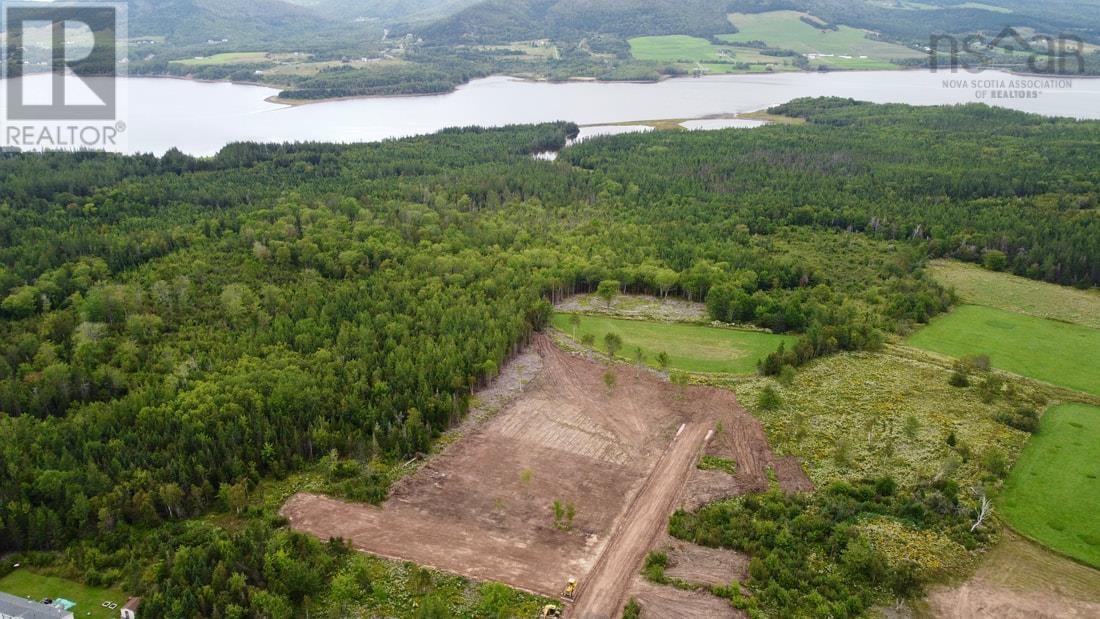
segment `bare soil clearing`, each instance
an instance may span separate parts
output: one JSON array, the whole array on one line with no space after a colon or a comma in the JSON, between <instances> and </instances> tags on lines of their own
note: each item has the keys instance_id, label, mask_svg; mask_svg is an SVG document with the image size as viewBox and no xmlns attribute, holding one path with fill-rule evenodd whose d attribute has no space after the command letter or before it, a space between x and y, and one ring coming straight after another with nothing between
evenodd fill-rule
<instances>
[{"instance_id":1,"label":"bare soil clearing","mask_svg":"<svg viewBox=\"0 0 1100 619\"><path fill-rule=\"evenodd\" d=\"M694 617L710 619L736 618L747 617L744 613L732 607L727 601L702 591L687 591L668 586L657 585L645 580L643 576L637 575L631 585L631 595L638 603L642 610L641 617L648 619L661 619Z\"/></svg>"},{"instance_id":2,"label":"bare soil clearing","mask_svg":"<svg viewBox=\"0 0 1100 619\"><path fill-rule=\"evenodd\" d=\"M701 546L673 538L665 535L665 541L658 547L665 548L669 561L669 567L664 570L666 575L689 583L707 586L726 586L735 580L741 580L747 577L749 560L747 556L733 550Z\"/></svg>"},{"instance_id":3,"label":"bare soil clearing","mask_svg":"<svg viewBox=\"0 0 1100 619\"><path fill-rule=\"evenodd\" d=\"M733 426L722 425L705 449L705 454L734 461L737 465L734 476L722 471L693 469L677 506L687 511L692 511L712 502L751 492L767 491L773 474L781 489L788 492L811 491L815 488L795 457L777 457L768 445L765 431L761 423L749 414L742 412L732 416Z\"/></svg>"},{"instance_id":4,"label":"bare soil clearing","mask_svg":"<svg viewBox=\"0 0 1100 619\"><path fill-rule=\"evenodd\" d=\"M1100 572L1058 555L1011 532L1006 532L1005 537L989 551L974 577L958 586L943 586L932 590L927 599L929 611L935 616L949 618L1023 618L1100 617Z\"/></svg>"},{"instance_id":5,"label":"bare soil clearing","mask_svg":"<svg viewBox=\"0 0 1100 619\"><path fill-rule=\"evenodd\" d=\"M616 616L620 611L629 586L655 539L665 528L675 500L713 427L713 422L705 419L687 423L657 464L653 473L629 507L626 517L614 534L607 549L579 592L573 615L582 619L596 619Z\"/></svg>"},{"instance_id":6,"label":"bare soil clearing","mask_svg":"<svg viewBox=\"0 0 1100 619\"><path fill-rule=\"evenodd\" d=\"M1034 591L1024 592L997 585L981 579L973 579L954 589L934 592L928 600L934 616L946 619L1038 619L1091 618L1100 617L1100 605L1071 599L1047 592Z\"/></svg>"},{"instance_id":7,"label":"bare soil clearing","mask_svg":"<svg viewBox=\"0 0 1100 619\"><path fill-rule=\"evenodd\" d=\"M739 446L745 471L763 470L758 462L774 462L759 424L738 405L732 392L705 387L677 388L650 373L619 365L616 386L610 392L602 380L608 366L560 350L541 334L530 349L538 357L520 356L527 371L500 395L482 398L499 406L499 412L480 415L461 429L461 437L397 486L383 507L357 505L307 493L293 496L281 510L295 528L323 538L341 537L361 550L384 557L406 560L481 580L493 580L542 595L557 596L571 577L580 581L575 617L617 617L647 552L660 540L671 512L682 496L709 435L720 421L724 430L713 440ZM553 502L576 507L572 527L555 527Z\"/></svg>"}]
</instances>

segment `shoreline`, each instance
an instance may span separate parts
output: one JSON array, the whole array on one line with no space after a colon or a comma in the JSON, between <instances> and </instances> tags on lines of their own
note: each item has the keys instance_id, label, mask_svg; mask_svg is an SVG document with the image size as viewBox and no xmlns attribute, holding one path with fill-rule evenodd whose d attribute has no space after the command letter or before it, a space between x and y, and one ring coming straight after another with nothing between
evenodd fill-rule
<instances>
[{"instance_id":1,"label":"shoreline","mask_svg":"<svg viewBox=\"0 0 1100 619\"><path fill-rule=\"evenodd\" d=\"M353 95L316 99L285 99L275 95L265 98L265 102L295 107L321 103L343 101L388 98L423 97L441 96L453 93L479 79L502 78L531 83L560 84L580 83L591 84L637 84L641 85L662 83L666 81L689 77L687 76L662 76L656 80L601 80L597 78L583 77L573 77L563 80L556 80L533 78L526 76L513 75L498 73L470 80L446 90L435 93L407 93L376 95Z\"/></svg>"},{"instance_id":2,"label":"shoreline","mask_svg":"<svg viewBox=\"0 0 1100 619\"><path fill-rule=\"evenodd\" d=\"M556 80L498 73L472 79L447 90L433 93L405 93L362 95L352 95L314 99L297 99L283 98L276 94L265 97L263 102L288 107L298 107L316 104L344 101L395 98L433 97L451 94L479 79L502 78L530 83L559 84L581 83L590 84L626 84L655 85L674 80L692 80L719 77L757 76L770 74L757 72L715 74L698 77L683 75L663 75L655 80L602 80L592 77L572 77L562 80ZM128 74L122 77L136 79L169 79L208 84L229 84L265 88L280 91L292 89L294 85L247 80L215 79L205 79L184 75L156 74ZM986 71L994 71L1018 77L1054 79L1087 80L1100 80L1100 75L1062 75L1026 72L993 67L974 74L966 74L971 76L980 75ZM892 69L881 69L867 70L847 69L823 71L809 70L783 71L784 74L814 74L884 72L896 73L916 71L932 72L928 67L899 67ZM747 113L760 112L767 107Z\"/></svg>"},{"instance_id":3,"label":"shoreline","mask_svg":"<svg viewBox=\"0 0 1100 619\"><path fill-rule=\"evenodd\" d=\"M331 102L392 98L436 97L451 94L479 79L504 78L531 83L560 84L580 83L595 84L626 84L655 85L674 80L692 80L701 78L684 75L663 75L656 80L602 80L591 77L573 77L562 80L552 80L500 73L496 73L479 78L475 78L444 91L433 93L404 93L369 95L352 95L315 99L296 99L282 98L277 94L264 98L264 102L290 107L298 107ZM151 74L145 75L127 76L132 77L166 78L193 81L201 83L227 83L268 88L279 90L288 90L293 86L253 81L225 80L210 80L183 76ZM1100 75L1076 75L1070 76L1016 71L998 68L991 68L987 71L995 71L1019 77L1078 80L1076 79L1100 80ZM927 67L899 67L894 69L813 71L807 70L782 72L784 73L819 74L842 73L932 71ZM708 75L703 77L752 76L767 75L769 73L745 72ZM755 109L752 113L762 111Z\"/></svg>"},{"instance_id":4,"label":"shoreline","mask_svg":"<svg viewBox=\"0 0 1100 619\"><path fill-rule=\"evenodd\" d=\"M404 93L369 95L352 95L315 99L290 99L282 98L277 94L265 98L264 102L291 107L297 107L315 104L341 101L392 98L435 97L451 94L477 80L495 78L501 78L537 84L568 84L572 83L595 84L622 84L655 85L674 80L691 80L717 77L740 76L757 76L770 75L766 72L717 73L698 77L687 75L661 75L657 80L602 80L594 77L576 76L561 80L555 80L502 73L495 73L482 77L474 78L447 90L434 93ZM281 91L291 89L292 85L270 83L247 80L215 80L196 78L188 76L161 74L139 74L125 76L131 78L165 78L211 84L222 83L267 88ZM859 73L870 72L865 70L842 70L820 71L799 70L776 72L786 74ZM876 72L905 72L925 69L920 67L899 67L895 69L875 69Z\"/></svg>"}]
</instances>

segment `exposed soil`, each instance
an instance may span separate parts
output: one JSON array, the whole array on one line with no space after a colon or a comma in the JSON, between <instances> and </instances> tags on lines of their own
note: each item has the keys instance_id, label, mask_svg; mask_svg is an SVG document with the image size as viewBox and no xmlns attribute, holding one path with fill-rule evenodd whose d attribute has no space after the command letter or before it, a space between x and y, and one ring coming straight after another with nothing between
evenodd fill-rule
<instances>
[{"instance_id":1,"label":"exposed soil","mask_svg":"<svg viewBox=\"0 0 1100 619\"><path fill-rule=\"evenodd\" d=\"M750 492L765 491L769 486L772 474L782 490L789 492L813 491L814 487L797 459L792 457L778 457L770 450L762 424L748 413L741 412L732 416L733 426L723 425L706 447L705 454L734 461L736 465L735 474L731 475L723 471L694 469L677 506L682 509L692 511L708 503Z\"/></svg>"},{"instance_id":2,"label":"exposed soil","mask_svg":"<svg viewBox=\"0 0 1100 619\"><path fill-rule=\"evenodd\" d=\"M638 603L642 610L641 616L646 619L662 619L696 617L709 619L738 618L748 616L733 607L726 601L703 591L687 591L668 586L657 585L647 581L640 575L634 577L631 587L630 594Z\"/></svg>"},{"instance_id":3,"label":"exposed soil","mask_svg":"<svg viewBox=\"0 0 1100 619\"><path fill-rule=\"evenodd\" d=\"M747 556L733 550L705 547L666 536L663 542L657 545L667 553L669 565L665 570L666 575L689 583L705 586L728 586L732 581L746 579L749 561Z\"/></svg>"},{"instance_id":4,"label":"exposed soil","mask_svg":"<svg viewBox=\"0 0 1100 619\"><path fill-rule=\"evenodd\" d=\"M662 540L669 514L684 495L686 483L713 429L719 421L725 431L712 436L737 462L739 470L756 471L766 479L766 464L774 461L759 424L740 407L731 392L705 387L690 387L682 391L649 373L623 366L616 369L617 384L610 392L602 380L608 366L560 350L539 334L528 353L516 359L525 369L517 375L510 363L500 383L479 395L485 407L462 427L459 439L394 488L390 498L381 508L354 504L305 493L293 496L281 510L295 528L325 539L340 536L361 550L385 557L409 561L481 580L492 580L555 598L572 576L581 584L572 614L581 617L617 617L647 552ZM554 501L576 508L572 526L555 527ZM677 612L650 616L726 616L673 605ZM728 609L727 603L702 592L708 608ZM655 600L675 598L681 591L656 594Z\"/></svg>"},{"instance_id":5,"label":"exposed soil","mask_svg":"<svg viewBox=\"0 0 1100 619\"><path fill-rule=\"evenodd\" d=\"M703 445L713 428L713 420L703 419L689 421L674 439L668 451L662 456L652 474L628 508L626 516L614 533L607 548L580 590L573 615L582 619L594 619L618 616L632 580L657 536L666 528L673 505L702 449Z\"/></svg>"},{"instance_id":6,"label":"exposed soil","mask_svg":"<svg viewBox=\"0 0 1100 619\"><path fill-rule=\"evenodd\" d=\"M928 598L929 609L937 617L948 619L1057 619L1072 618L1093 619L1100 616L1100 604L1090 603L1043 591L1020 591L997 585L981 579L973 579L956 588L934 591Z\"/></svg>"},{"instance_id":7,"label":"exposed soil","mask_svg":"<svg viewBox=\"0 0 1100 619\"><path fill-rule=\"evenodd\" d=\"M950 618L1023 618L1100 617L1100 572L1058 555L1009 531L987 554L975 575L969 581L957 586L941 586L933 589L925 601L932 616Z\"/></svg>"}]
</instances>

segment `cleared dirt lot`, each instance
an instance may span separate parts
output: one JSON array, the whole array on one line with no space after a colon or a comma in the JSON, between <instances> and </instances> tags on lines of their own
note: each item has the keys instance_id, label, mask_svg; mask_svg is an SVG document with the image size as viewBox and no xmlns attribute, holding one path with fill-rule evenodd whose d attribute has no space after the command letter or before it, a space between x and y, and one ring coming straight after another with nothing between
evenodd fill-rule
<instances>
[{"instance_id":1,"label":"cleared dirt lot","mask_svg":"<svg viewBox=\"0 0 1100 619\"><path fill-rule=\"evenodd\" d=\"M311 494L294 495L281 510L296 528L326 539L340 536L365 552L410 561L482 580L493 580L549 596L557 596L571 576L581 583L575 614L584 617L617 616L645 554L660 538L710 433L720 421L725 431L714 437L737 437L745 425L747 451L771 458L758 423L740 408L731 392L701 387L679 389L647 372L619 366L616 385L610 392L602 380L606 365L563 352L540 334L530 350L537 356L522 363L530 378L525 386L507 373L502 379L515 387L491 393L514 392L493 415L475 415L460 439L397 487L382 508L351 504ZM553 501L574 505L575 517L568 531L555 526Z\"/></svg>"},{"instance_id":2,"label":"cleared dirt lot","mask_svg":"<svg viewBox=\"0 0 1100 619\"><path fill-rule=\"evenodd\" d=\"M669 564L665 571L667 576L687 582L706 586L715 585L727 585L734 580L744 580L748 574L748 557L738 552L726 549L704 547L677 539L666 535L664 541L658 545L668 556Z\"/></svg>"},{"instance_id":3,"label":"cleared dirt lot","mask_svg":"<svg viewBox=\"0 0 1100 619\"><path fill-rule=\"evenodd\" d=\"M1100 617L1100 572L1058 555L1007 530L1001 541L990 550L973 577L960 585L935 587L926 599L929 615L954 619L986 618L990 619L1084 618Z\"/></svg>"},{"instance_id":4,"label":"cleared dirt lot","mask_svg":"<svg viewBox=\"0 0 1100 619\"><path fill-rule=\"evenodd\" d=\"M749 414L739 409L739 413L728 416L705 447L705 454L734 461L736 465L734 476L722 471L693 469L677 504L678 508L691 511L711 502L750 492L760 492L768 489L773 474L780 488L788 492L813 491L813 485L795 457L777 457L768 445L765 431L761 423Z\"/></svg>"},{"instance_id":5,"label":"cleared dirt lot","mask_svg":"<svg viewBox=\"0 0 1100 619\"><path fill-rule=\"evenodd\" d=\"M656 585L647 581L641 575L635 576L631 588L631 594L641 607L643 619L661 619L693 617L703 619L739 618L747 616L731 606L724 600L705 592L697 591L686 591L669 586Z\"/></svg>"}]
</instances>

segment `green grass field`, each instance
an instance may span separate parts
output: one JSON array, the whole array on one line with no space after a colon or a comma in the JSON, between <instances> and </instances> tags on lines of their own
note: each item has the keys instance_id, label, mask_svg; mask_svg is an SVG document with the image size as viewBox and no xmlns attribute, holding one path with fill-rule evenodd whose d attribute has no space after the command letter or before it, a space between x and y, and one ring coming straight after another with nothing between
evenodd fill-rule
<instances>
[{"instance_id":1,"label":"green grass field","mask_svg":"<svg viewBox=\"0 0 1100 619\"><path fill-rule=\"evenodd\" d=\"M907 0L870 0L870 4L889 9L898 10L940 10L941 7L935 5Z\"/></svg>"},{"instance_id":2,"label":"green grass field","mask_svg":"<svg viewBox=\"0 0 1100 619\"><path fill-rule=\"evenodd\" d=\"M1100 290L1086 291L988 270L973 264L944 260L932 261L929 270L936 281L955 290L963 302L998 308L1009 311L1079 324L1100 330Z\"/></svg>"},{"instance_id":3,"label":"green grass field","mask_svg":"<svg viewBox=\"0 0 1100 619\"><path fill-rule=\"evenodd\" d=\"M618 355L626 359L633 359L635 348L641 347L649 364L655 367L658 352L666 352L670 359L670 367L691 372L724 373L744 375L755 372L757 362L782 344L791 346L798 340L794 337L761 332L693 325L617 319L599 316L581 316L581 323L575 332L578 340L589 334L595 338L595 347L606 353L603 338L608 333L616 333L622 338L624 346ZM554 316L552 325L572 337L575 331L569 320L570 315L558 313Z\"/></svg>"},{"instance_id":4,"label":"green grass field","mask_svg":"<svg viewBox=\"0 0 1100 619\"><path fill-rule=\"evenodd\" d=\"M958 8L963 9L967 8L984 10L997 13L1006 14L1010 14L1014 12L1010 9L1006 8L979 2L965 2L954 6L954 8Z\"/></svg>"},{"instance_id":5,"label":"green grass field","mask_svg":"<svg viewBox=\"0 0 1100 619\"><path fill-rule=\"evenodd\" d=\"M729 63L745 63L762 72L768 65L777 70L789 65L784 59L761 54L758 50L728 46L715 45L706 39L681 35L635 37L629 40L632 55L636 59L646 61L680 63L697 63L712 73L724 73L739 70L737 66Z\"/></svg>"},{"instance_id":6,"label":"green grass field","mask_svg":"<svg viewBox=\"0 0 1100 619\"><path fill-rule=\"evenodd\" d=\"M515 43L495 45L483 45L474 47L474 49L485 51L500 51L517 52L523 55L519 57L527 59L560 59L560 52L556 46L552 45L537 45L531 42L515 42Z\"/></svg>"},{"instance_id":7,"label":"green grass field","mask_svg":"<svg viewBox=\"0 0 1100 619\"><path fill-rule=\"evenodd\" d=\"M994 367L1053 384L1100 396L1100 330L981 306L963 305L936 319L908 339L909 345L955 357L983 354L988 355Z\"/></svg>"},{"instance_id":8,"label":"green grass field","mask_svg":"<svg viewBox=\"0 0 1100 619\"><path fill-rule=\"evenodd\" d=\"M660 61L711 62L725 59L727 55L723 52L725 48L714 45L706 39L682 35L671 35L667 36L646 36L629 39L632 54L637 60Z\"/></svg>"},{"instance_id":9,"label":"green grass field","mask_svg":"<svg viewBox=\"0 0 1100 619\"><path fill-rule=\"evenodd\" d=\"M230 52L226 53L221 53L203 57L177 60L171 61L176 63L191 66L205 66L235 64L258 64L267 62L269 60L266 53L262 52Z\"/></svg>"},{"instance_id":10,"label":"green grass field","mask_svg":"<svg viewBox=\"0 0 1100 619\"><path fill-rule=\"evenodd\" d=\"M718 35L719 40L733 43L737 42L762 41L772 47L791 50L804 54L814 53L852 56L851 60L838 57L823 59L826 63L842 66L848 62L858 66L861 60L865 67L874 66L873 60L879 64L892 59L920 57L921 53L901 45L869 39L865 30L842 26L837 31L817 29L799 19L804 16L815 19L803 13L792 11L772 11L754 14L732 13L729 18L732 24L738 28L738 33ZM860 60L861 55L869 57Z\"/></svg>"},{"instance_id":11,"label":"green grass field","mask_svg":"<svg viewBox=\"0 0 1100 619\"><path fill-rule=\"evenodd\" d=\"M38 601L45 598L65 598L77 603L73 610L75 619L87 618L96 619L117 619L120 615L120 609L111 610L101 606L102 601L110 601L122 606L130 596L119 590L90 587L70 580L37 574L24 568L19 568L0 580L0 590L9 594Z\"/></svg>"},{"instance_id":12,"label":"green grass field","mask_svg":"<svg viewBox=\"0 0 1100 619\"><path fill-rule=\"evenodd\" d=\"M1008 522L1020 532L1072 557L1100 568L1100 517L1097 512L1100 501L1100 408L1078 404L1065 404L1049 410L1042 419L1040 431L1024 450L1011 473L1003 492L1001 512Z\"/></svg>"}]
</instances>

